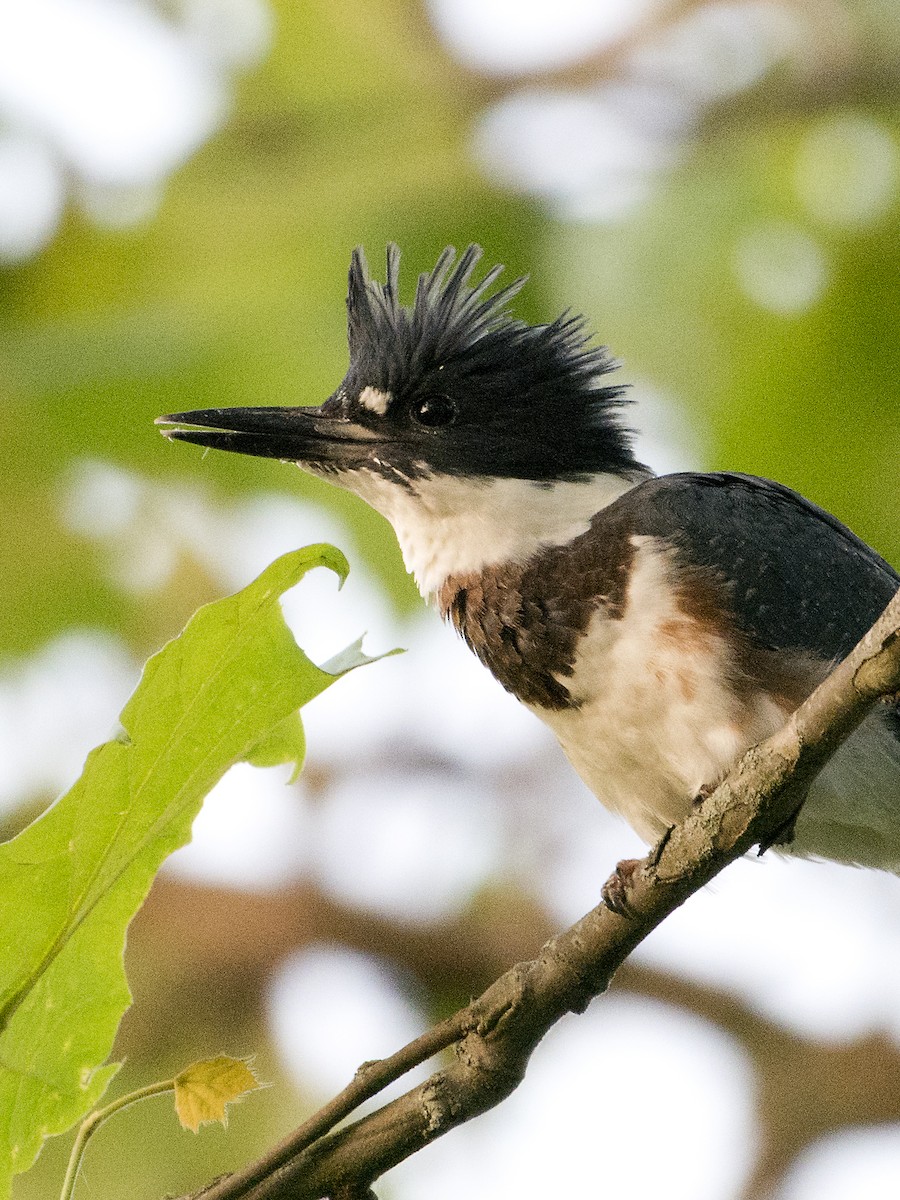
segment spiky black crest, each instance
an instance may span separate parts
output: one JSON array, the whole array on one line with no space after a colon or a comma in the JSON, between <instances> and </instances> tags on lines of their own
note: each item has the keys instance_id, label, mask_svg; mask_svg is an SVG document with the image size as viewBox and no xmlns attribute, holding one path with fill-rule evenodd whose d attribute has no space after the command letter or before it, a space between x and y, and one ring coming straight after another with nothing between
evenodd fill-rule
<instances>
[{"instance_id":1,"label":"spiky black crest","mask_svg":"<svg viewBox=\"0 0 900 1200\"><path fill-rule=\"evenodd\" d=\"M480 340L506 327L508 333L525 327L508 316L507 303L527 281L521 277L493 295L486 294L504 269L498 264L475 286L469 286L469 279L483 252L479 246L470 245L451 272L456 254L452 247L445 248L432 272L420 275L413 305L407 309L399 303L400 250L392 243L387 249L386 281L383 285L370 278L363 250L354 249L349 274L348 305L348 326L351 361L361 368L378 365L394 373L413 374L468 352ZM380 386L391 387L394 382L385 379ZM384 355L390 345L395 353Z\"/></svg>"},{"instance_id":2,"label":"spiky black crest","mask_svg":"<svg viewBox=\"0 0 900 1200\"><path fill-rule=\"evenodd\" d=\"M385 284L371 280L362 249L354 250L349 273L348 320L350 366L344 388L346 396L370 386L390 395L393 419L418 399L435 395L451 398L458 415L442 449L435 441L429 443L427 466L460 474L505 475L537 480L580 477L601 470L627 474L641 469L631 452L630 435L619 423L624 388L600 383L615 366L605 348L592 344L583 318L566 313L550 324L532 326L510 315L508 303L527 281L522 277L495 291L491 290L504 268L496 265L476 283L469 282L483 251L471 244L457 260L454 248L445 248L432 271L420 276L412 306L399 303L399 249L393 244L388 246Z\"/></svg>"}]
</instances>

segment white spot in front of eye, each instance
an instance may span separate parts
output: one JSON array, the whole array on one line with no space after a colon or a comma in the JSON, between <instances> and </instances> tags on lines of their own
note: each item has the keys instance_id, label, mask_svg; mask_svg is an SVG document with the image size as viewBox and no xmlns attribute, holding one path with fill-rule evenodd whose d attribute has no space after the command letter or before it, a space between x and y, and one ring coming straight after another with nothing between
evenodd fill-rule
<instances>
[{"instance_id":1,"label":"white spot in front of eye","mask_svg":"<svg viewBox=\"0 0 900 1200\"><path fill-rule=\"evenodd\" d=\"M359 403L368 410L378 415L385 415L392 397L389 393L369 385L362 390L359 396Z\"/></svg>"}]
</instances>

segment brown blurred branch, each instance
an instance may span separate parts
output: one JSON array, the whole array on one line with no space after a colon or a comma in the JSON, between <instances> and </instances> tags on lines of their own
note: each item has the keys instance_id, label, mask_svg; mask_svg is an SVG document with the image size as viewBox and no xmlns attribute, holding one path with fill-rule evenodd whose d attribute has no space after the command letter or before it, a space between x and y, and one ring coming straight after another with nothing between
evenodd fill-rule
<instances>
[{"instance_id":1,"label":"brown blurred branch","mask_svg":"<svg viewBox=\"0 0 900 1200\"><path fill-rule=\"evenodd\" d=\"M709 798L644 859L628 883L629 918L619 916L601 904L566 931L547 942L536 959L513 966L468 1007L386 1061L364 1065L344 1094L256 1163L213 1184L201 1193L205 1200L316 1200L349 1189L363 1195L371 1182L425 1144L504 1099L522 1080L531 1052L552 1025L567 1012L580 1012L609 985L611 977L630 952L660 921L737 857L791 823L819 769L880 698L900 692L900 593L868 634L777 734L749 752ZM324 1132L345 1116L358 1096L369 1095L455 1038L456 1061L404 1096L338 1132Z\"/></svg>"},{"instance_id":2,"label":"brown blurred branch","mask_svg":"<svg viewBox=\"0 0 900 1200\"><path fill-rule=\"evenodd\" d=\"M435 78L445 87L447 81L469 100L482 103L500 100L514 88L582 88L622 79L628 69L631 57L642 49L659 44L685 22L711 8L711 0L672 0L654 5L619 34L560 66L487 70L463 63L448 51L438 59L431 50L431 60L441 63ZM798 24L797 75L824 79L837 67L858 59L860 51L852 16L839 0L779 0L786 17L793 17ZM422 5L414 4L407 15L406 26L411 36L426 44L434 40L433 28Z\"/></svg>"},{"instance_id":3,"label":"brown blurred branch","mask_svg":"<svg viewBox=\"0 0 900 1200\"><path fill-rule=\"evenodd\" d=\"M742 1193L744 1200L765 1200L775 1194L780 1181L802 1152L821 1137L847 1127L900 1121L900 1052L895 1041L886 1033L868 1033L842 1043L816 1042L766 1018L726 991L638 966L626 962L615 977L614 991L627 990L689 1010L732 1036L750 1055L755 1067L754 1087L760 1128L760 1144L751 1174Z\"/></svg>"},{"instance_id":4,"label":"brown blurred branch","mask_svg":"<svg viewBox=\"0 0 900 1200\"><path fill-rule=\"evenodd\" d=\"M797 22L797 35L784 71L770 72L764 80L736 94L710 103L700 124L701 136L731 125L751 122L761 116L771 119L772 110L813 115L829 104L881 100L896 94L900 84L900 66L889 45L863 40L857 19L840 0L781 0L779 7ZM633 57L645 49L662 43L687 21L711 8L710 0L671 0L653 7L619 35L571 62L555 67L492 73L463 64L447 53L442 57L437 81L444 90L449 84L466 104L478 107L500 101L517 89L589 89L630 79ZM419 36L428 37L419 7L411 18L423 25Z\"/></svg>"},{"instance_id":5,"label":"brown blurred branch","mask_svg":"<svg viewBox=\"0 0 900 1200\"><path fill-rule=\"evenodd\" d=\"M432 925L406 924L352 908L306 882L272 893L244 893L230 888L195 885L165 875L158 879L130 934L130 976L137 986L137 1002L127 1017L115 1053L134 1060L171 1041L173 1031L184 1026L184 1011L190 1010L194 1035L199 1021L209 1030L210 1045L220 1046L224 1037L255 1046L259 1033L246 1027L260 1011L270 975L290 952L323 939L384 957L404 970L429 994L477 994L514 961L533 956L553 931L546 913L526 897L506 891L483 897L472 912ZM799 1154L818 1138L843 1127L900 1121L900 1051L888 1034L872 1033L838 1043L824 1044L773 1022L730 991L628 961L616 973L611 990L656 1000L690 1012L722 1030L740 1045L755 1069L753 1088L760 1131L759 1157L744 1193L746 1200L764 1200ZM153 964L152 979L141 979L142 964Z\"/></svg>"},{"instance_id":6,"label":"brown blurred branch","mask_svg":"<svg viewBox=\"0 0 900 1200\"><path fill-rule=\"evenodd\" d=\"M770 124L774 114L801 117L815 117L830 107L851 104L883 104L900 95L900 64L889 41L863 40L854 14L839 0L782 0L781 6L801 27L785 69L774 69L750 87L701 105L694 137L709 141L761 122ZM485 107L500 102L519 90L595 89L604 84L627 83L632 77L632 56L676 33L681 24L710 7L710 0L673 0L657 5L617 37L561 66L493 73L467 64L434 44L434 31L422 4L411 4L402 21L406 41L422 48L421 60L430 64L418 74L421 86L438 90L443 104L451 96L457 108L473 118ZM247 145L283 154L286 147L301 147L309 136L309 120L306 113L283 111L266 114L237 114L225 135ZM669 82L673 96L678 93L678 84Z\"/></svg>"}]
</instances>

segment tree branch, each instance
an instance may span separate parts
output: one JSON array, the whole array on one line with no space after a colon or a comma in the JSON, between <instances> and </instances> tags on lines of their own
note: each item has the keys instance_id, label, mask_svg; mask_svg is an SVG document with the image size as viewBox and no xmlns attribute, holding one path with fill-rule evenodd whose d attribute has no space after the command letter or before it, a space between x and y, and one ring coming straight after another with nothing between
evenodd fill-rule
<instances>
[{"instance_id":1,"label":"tree branch","mask_svg":"<svg viewBox=\"0 0 900 1200\"><path fill-rule=\"evenodd\" d=\"M533 1049L555 1022L567 1012L582 1012L606 987L621 962L666 916L731 862L793 821L816 774L879 699L900 693L900 592L868 634L774 736L748 752L710 797L643 860L629 880L629 918L619 916L602 904L544 946L537 958L508 970L474 1002L387 1060L364 1065L348 1088L257 1164L217 1181L197 1195L204 1200L320 1200L324 1197L366 1195L370 1182L432 1140L505 1099L521 1081ZM338 1132L329 1132L352 1108L449 1043L456 1045L455 1061L400 1098Z\"/></svg>"}]
</instances>

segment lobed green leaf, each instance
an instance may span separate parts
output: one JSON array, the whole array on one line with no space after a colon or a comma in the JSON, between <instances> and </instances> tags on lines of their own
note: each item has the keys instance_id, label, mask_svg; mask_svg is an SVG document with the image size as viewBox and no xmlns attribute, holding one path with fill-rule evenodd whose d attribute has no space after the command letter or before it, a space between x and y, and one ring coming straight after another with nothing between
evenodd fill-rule
<instances>
[{"instance_id":1,"label":"lobed green leaf","mask_svg":"<svg viewBox=\"0 0 900 1200\"><path fill-rule=\"evenodd\" d=\"M191 825L206 794L230 766L243 759L266 765L294 760L299 770L305 748L297 710L348 670L369 661L356 644L323 668L315 666L298 646L282 617L279 597L315 566L329 567L343 580L349 567L336 548L320 544L282 556L242 592L199 609L182 633L148 661L139 685L123 711L121 735L91 751L80 779L55 805L12 841L0 846L0 1197L8 1196L13 1175L31 1166L45 1137L64 1131L94 1106L118 1068L103 1065L130 997L122 961L127 929L165 856L189 840Z\"/></svg>"}]
</instances>

